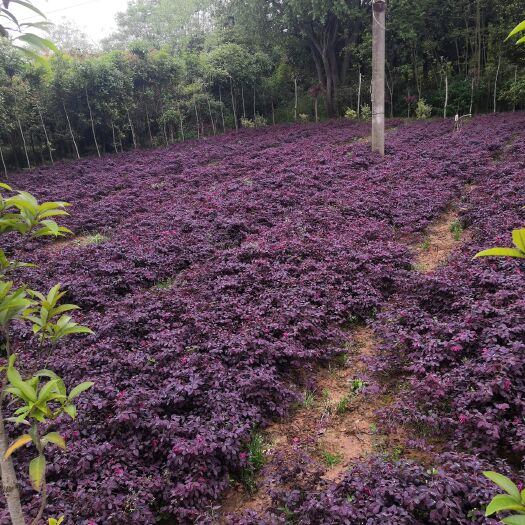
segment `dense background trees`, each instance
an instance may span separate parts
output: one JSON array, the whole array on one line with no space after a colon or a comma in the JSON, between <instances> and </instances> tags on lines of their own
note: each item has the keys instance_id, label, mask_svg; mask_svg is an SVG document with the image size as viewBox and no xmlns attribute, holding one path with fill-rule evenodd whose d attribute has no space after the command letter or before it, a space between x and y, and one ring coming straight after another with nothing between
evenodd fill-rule
<instances>
[{"instance_id":1,"label":"dense background trees","mask_svg":"<svg viewBox=\"0 0 525 525\"><path fill-rule=\"evenodd\" d=\"M282 3L259 0L131 0L127 11L118 16L118 30L98 48L75 28L62 24L53 30L53 37L61 52L32 64L6 41L0 42L0 147L6 168L23 168L62 158L166 144L179 140L210 135L241 126L241 118L254 120L262 115L269 123L292 120L302 114L314 120L316 99L319 118L343 115L347 107L359 110L359 106L370 102L371 61L370 0L288 0ZM524 49L511 42L503 43L504 37L525 12L525 0L389 0L387 17L387 116L406 116L421 97L433 106L435 115L521 109L525 103ZM446 85L448 89L447 109L445 105Z\"/></svg>"}]
</instances>

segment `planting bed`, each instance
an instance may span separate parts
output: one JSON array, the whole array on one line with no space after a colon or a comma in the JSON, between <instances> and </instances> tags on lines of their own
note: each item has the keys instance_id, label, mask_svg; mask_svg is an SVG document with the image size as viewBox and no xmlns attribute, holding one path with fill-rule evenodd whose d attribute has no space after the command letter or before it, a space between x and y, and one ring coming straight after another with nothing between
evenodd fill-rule
<instances>
[{"instance_id":1,"label":"planting bed","mask_svg":"<svg viewBox=\"0 0 525 525\"><path fill-rule=\"evenodd\" d=\"M476 249L509 244L511 227L523 224L524 137L508 142L525 121L523 114L477 117L458 134L452 134L450 122L392 123L384 160L369 153L369 145L356 140L368 135L367 126L343 121L317 125L279 127L245 132L156 150L63 164L14 177L9 183L45 199L63 199L74 203L66 223L79 238L63 242L34 241L22 256L40 266L26 272L28 282L41 289L60 281L68 288L68 300L82 307L79 317L96 335L74 338L47 355L23 356L37 368L49 363L71 383L92 379L96 386L80 399L78 419L67 427L68 451L55 453L49 470L50 515L65 515L68 522L85 525L218 523L215 510L234 479L240 480L250 458L244 450L252 432L286 416L308 386L315 368L333 360L353 338L349 324L368 324L380 343L369 360L370 392L395 387L395 396L377 418L381 433L394 435L402 429L406 457L394 458L373 454L336 480L322 479L304 464L304 477L285 468L271 475L298 480L290 490L272 492L267 507L254 514L225 518L237 523L348 523L355 524L492 523L477 511L493 492L480 474L483 466L519 469L525 441L524 366L525 314L523 265L512 261L470 261ZM458 212L462 227L470 231L463 244L433 271L418 272L413 249L452 206ZM20 476L28 512L34 513L39 501L25 482L25 469ZM9 523L4 511L0 511L0 524ZM407 460L420 454L420 464Z\"/></svg>"}]
</instances>

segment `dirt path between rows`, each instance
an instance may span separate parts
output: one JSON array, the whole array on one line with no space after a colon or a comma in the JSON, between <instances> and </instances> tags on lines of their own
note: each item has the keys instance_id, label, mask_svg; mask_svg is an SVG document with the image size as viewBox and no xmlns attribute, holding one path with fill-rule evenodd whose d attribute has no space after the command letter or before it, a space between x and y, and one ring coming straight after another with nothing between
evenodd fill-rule
<instances>
[{"instance_id":1,"label":"dirt path between rows","mask_svg":"<svg viewBox=\"0 0 525 525\"><path fill-rule=\"evenodd\" d=\"M468 240L469 232L463 231L459 219L459 214L456 208L451 206L438 220L429 227L425 235L424 240L415 250L414 265L416 270L425 273L431 273L441 266L446 264L451 253L462 243Z\"/></svg>"},{"instance_id":2,"label":"dirt path between rows","mask_svg":"<svg viewBox=\"0 0 525 525\"><path fill-rule=\"evenodd\" d=\"M376 411L391 403L394 395L390 392L378 394L367 390L366 378L368 373L367 358L373 356L378 342L374 332L366 326L354 326L348 330L348 337L343 354L331 362L328 367L317 369L314 378L316 386L312 392L303 392L303 401L288 418L271 425L264 431L266 463L263 473L258 479L256 492L250 493L241 483L235 482L223 501L217 523L227 523L227 515L241 515L247 511L262 514L272 506L270 492L275 489L294 489L295 481L287 480L285 485L277 474L284 469L292 472L305 454L308 459L308 470L321 480L336 481L341 478L355 460L379 452L384 453L383 447L399 442L399 435L391 442L376 433ZM411 246L414 256L414 271L430 274L448 261L450 255L470 234L461 230L457 208L451 205L424 233L422 243ZM468 193L473 189L466 185L463 192ZM298 476L305 476L303 469Z\"/></svg>"}]
</instances>

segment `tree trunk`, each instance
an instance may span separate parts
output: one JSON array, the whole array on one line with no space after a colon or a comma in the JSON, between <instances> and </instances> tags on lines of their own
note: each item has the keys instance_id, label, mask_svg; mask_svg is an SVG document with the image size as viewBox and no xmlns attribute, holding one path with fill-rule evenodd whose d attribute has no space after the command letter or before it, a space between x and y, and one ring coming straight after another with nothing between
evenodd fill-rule
<instances>
[{"instance_id":1,"label":"tree trunk","mask_svg":"<svg viewBox=\"0 0 525 525\"><path fill-rule=\"evenodd\" d=\"M133 124L131 119L130 117L129 110L125 110L127 111L127 115L128 121L130 127L134 149L137 149L137 144L136 137Z\"/></svg>"},{"instance_id":2,"label":"tree trunk","mask_svg":"<svg viewBox=\"0 0 525 525\"><path fill-rule=\"evenodd\" d=\"M479 81L481 74L481 49L482 45L481 28L481 13L480 0L477 0L476 5L476 46L477 68L477 78Z\"/></svg>"},{"instance_id":3,"label":"tree trunk","mask_svg":"<svg viewBox=\"0 0 525 525\"><path fill-rule=\"evenodd\" d=\"M220 84L219 86L219 98L221 111L221 115L223 130L223 134L225 131L225 123L224 110L222 100L222 92Z\"/></svg>"},{"instance_id":4,"label":"tree trunk","mask_svg":"<svg viewBox=\"0 0 525 525\"><path fill-rule=\"evenodd\" d=\"M324 85L322 86L326 85L326 81L324 76L323 73L323 68L319 57L317 53L316 52L316 47L313 45L311 45L310 48L313 60L316 68L319 84Z\"/></svg>"},{"instance_id":5,"label":"tree trunk","mask_svg":"<svg viewBox=\"0 0 525 525\"><path fill-rule=\"evenodd\" d=\"M326 92L325 96L327 111L330 116L335 116L335 105L337 98L338 72L335 55L335 46L337 37L338 25L338 18L331 12L325 22L320 34L316 34L312 23L303 26L304 31L308 34L315 63L320 79L324 83Z\"/></svg>"},{"instance_id":6,"label":"tree trunk","mask_svg":"<svg viewBox=\"0 0 525 525\"><path fill-rule=\"evenodd\" d=\"M449 93L448 82L448 73L445 73L445 93L444 112L444 119L446 119L447 115L448 97Z\"/></svg>"},{"instance_id":7,"label":"tree trunk","mask_svg":"<svg viewBox=\"0 0 525 525\"><path fill-rule=\"evenodd\" d=\"M341 76L340 74L341 85L345 85L347 80L348 75L348 71L350 64L351 55L350 50L350 46L355 43L358 34L357 30L352 31L350 36L346 35L345 42L344 53L341 68Z\"/></svg>"},{"instance_id":8,"label":"tree trunk","mask_svg":"<svg viewBox=\"0 0 525 525\"><path fill-rule=\"evenodd\" d=\"M0 159L2 163L3 168L6 180L8 179L8 174L6 165L1 146L0 147Z\"/></svg>"},{"instance_id":9,"label":"tree trunk","mask_svg":"<svg viewBox=\"0 0 525 525\"><path fill-rule=\"evenodd\" d=\"M385 109L384 105L385 93L385 18L386 2L383 0L374 0L372 7L373 21L373 62L372 67L373 71L372 92L372 151L377 152L384 157L384 140L385 124L384 119Z\"/></svg>"},{"instance_id":10,"label":"tree trunk","mask_svg":"<svg viewBox=\"0 0 525 525\"><path fill-rule=\"evenodd\" d=\"M18 144L17 143L16 144L12 135L9 136L9 141L11 146L11 150L14 158L16 169L16 170L20 170L20 164L17 153Z\"/></svg>"},{"instance_id":11,"label":"tree trunk","mask_svg":"<svg viewBox=\"0 0 525 525\"><path fill-rule=\"evenodd\" d=\"M253 109L254 123L256 119L256 88L255 81L254 79L253 90Z\"/></svg>"},{"instance_id":12,"label":"tree trunk","mask_svg":"<svg viewBox=\"0 0 525 525\"><path fill-rule=\"evenodd\" d=\"M236 132L238 129L238 125L236 111L235 100L233 90L233 81L231 75L230 78L230 89L231 93L232 107L234 119L235 126Z\"/></svg>"},{"instance_id":13,"label":"tree trunk","mask_svg":"<svg viewBox=\"0 0 525 525\"><path fill-rule=\"evenodd\" d=\"M329 51L328 57L330 66L330 73L332 78L333 100L333 104L334 116L339 116L339 99L338 95L339 87L339 75L335 50L335 46L330 46Z\"/></svg>"},{"instance_id":14,"label":"tree trunk","mask_svg":"<svg viewBox=\"0 0 525 525\"><path fill-rule=\"evenodd\" d=\"M165 141L165 145L168 146L169 144L169 139L168 137L166 124L165 121L162 125L163 136L164 136Z\"/></svg>"},{"instance_id":15,"label":"tree trunk","mask_svg":"<svg viewBox=\"0 0 525 525\"><path fill-rule=\"evenodd\" d=\"M212 126L213 134L216 135L216 128L212 113L210 99L209 101L209 97L207 97L207 100L210 118Z\"/></svg>"},{"instance_id":16,"label":"tree trunk","mask_svg":"<svg viewBox=\"0 0 525 525\"><path fill-rule=\"evenodd\" d=\"M39 106L37 106L37 108L42 126L50 158L52 165L54 165L54 161L52 151L52 145L49 139L41 111Z\"/></svg>"},{"instance_id":17,"label":"tree trunk","mask_svg":"<svg viewBox=\"0 0 525 525\"><path fill-rule=\"evenodd\" d=\"M517 81L517 66L515 66L514 84L514 88L516 89ZM517 111L516 110L516 96L514 96L513 99L513 112Z\"/></svg>"},{"instance_id":18,"label":"tree trunk","mask_svg":"<svg viewBox=\"0 0 525 525\"><path fill-rule=\"evenodd\" d=\"M195 99L194 101L194 107L196 116L197 132L197 138L200 139L200 123L198 111Z\"/></svg>"},{"instance_id":19,"label":"tree trunk","mask_svg":"<svg viewBox=\"0 0 525 525\"><path fill-rule=\"evenodd\" d=\"M271 100L272 118L272 122L275 127L275 109L273 100L273 96Z\"/></svg>"},{"instance_id":20,"label":"tree trunk","mask_svg":"<svg viewBox=\"0 0 525 525\"><path fill-rule=\"evenodd\" d=\"M87 105L88 107L90 117L92 132L97 153L97 154L100 159L101 155L99 149L98 143L96 138L95 127L90 104L87 89L85 91Z\"/></svg>"},{"instance_id":21,"label":"tree trunk","mask_svg":"<svg viewBox=\"0 0 525 525\"><path fill-rule=\"evenodd\" d=\"M23 514L16 475L11 458L4 460L4 456L8 448L8 441L3 418L1 400L0 401L0 468L3 490L12 524L13 525L25 525L25 519ZM4 384L1 389L3 391Z\"/></svg>"},{"instance_id":22,"label":"tree trunk","mask_svg":"<svg viewBox=\"0 0 525 525\"><path fill-rule=\"evenodd\" d=\"M494 85L494 105L493 112L496 113L497 109L497 86L499 74L501 63L501 52L498 58L498 63L495 80Z\"/></svg>"},{"instance_id":23,"label":"tree trunk","mask_svg":"<svg viewBox=\"0 0 525 525\"><path fill-rule=\"evenodd\" d=\"M153 146L153 140L151 128L151 124L149 116L149 112L148 110L147 103L145 103L146 117L147 126L149 135L150 142L150 146Z\"/></svg>"},{"instance_id":24,"label":"tree trunk","mask_svg":"<svg viewBox=\"0 0 525 525\"><path fill-rule=\"evenodd\" d=\"M294 77L294 92L295 96L294 109L294 121L297 121L298 101L298 88L297 77Z\"/></svg>"},{"instance_id":25,"label":"tree trunk","mask_svg":"<svg viewBox=\"0 0 525 525\"><path fill-rule=\"evenodd\" d=\"M78 148L74 135L71 125L68 113L67 112L64 101L63 103L63 107L68 125L69 130L75 150L77 157L77 159L80 159L79 151Z\"/></svg>"},{"instance_id":26,"label":"tree trunk","mask_svg":"<svg viewBox=\"0 0 525 525\"><path fill-rule=\"evenodd\" d=\"M32 155L33 159L36 159L37 155L35 147L34 136L34 134L32 130L30 130L29 133L29 135L31 146Z\"/></svg>"},{"instance_id":27,"label":"tree trunk","mask_svg":"<svg viewBox=\"0 0 525 525\"><path fill-rule=\"evenodd\" d=\"M113 141L113 144L115 152L116 153L118 154L117 144L115 132L115 128L113 122L114 121L111 121L111 125Z\"/></svg>"},{"instance_id":28,"label":"tree trunk","mask_svg":"<svg viewBox=\"0 0 525 525\"><path fill-rule=\"evenodd\" d=\"M31 166L28 154L26 141L25 138L22 127L21 122L17 114L17 121L22 140L24 150L28 169L31 169Z\"/></svg>"},{"instance_id":29,"label":"tree trunk","mask_svg":"<svg viewBox=\"0 0 525 525\"><path fill-rule=\"evenodd\" d=\"M361 100L362 80L362 76L360 68L359 69L359 75L358 90L357 109L357 117L360 118L361 108Z\"/></svg>"},{"instance_id":30,"label":"tree trunk","mask_svg":"<svg viewBox=\"0 0 525 525\"><path fill-rule=\"evenodd\" d=\"M412 48L412 57L414 73L414 77L418 94L418 98L421 99L422 93L421 78L420 80L418 69L419 64L418 63L416 45L415 47L415 43Z\"/></svg>"},{"instance_id":31,"label":"tree trunk","mask_svg":"<svg viewBox=\"0 0 525 525\"><path fill-rule=\"evenodd\" d=\"M475 81L474 77L472 77L471 84L471 97L469 114L472 115L473 110L474 94L474 87Z\"/></svg>"},{"instance_id":32,"label":"tree trunk","mask_svg":"<svg viewBox=\"0 0 525 525\"><path fill-rule=\"evenodd\" d=\"M243 118L246 119L246 111L244 93L244 87L242 83L241 86L241 93L243 112Z\"/></svg>"},{"instance_id":33,"label":"tree trunk","mask_svg":"<svg viewBox=\"0 0 525 525\"><path fill-rule=\"evenodd\" d=\"M331 70L330 63L327 57L323 57L322 61L324 68L327 72L325 87L326 98L327 104L327 110L330 116L334 116L335 112L334 105L334 98L333 94L334 90L334 84L333 79L331 75Z\"/></svg>"},{"instance_id":34,"label":"tree trunk","mask_svg":"<svg viewBox=\"0 0 525 525\"><path fill-rule=\"evenodd\" d=\"M316 124L319 120L318 117L318 96L316 96L314 102L314 106L315 120Z\"/></svg>"},{"instance_id":35,"label":"tree trunk","mask_svg":"<svg viewBox=\"0 0 525 525\"><path fill-rule=\"evenodd\" d=\"M457 38L455 38L455 44L457 60L458 69L458 73L461 73L462 67L461 69L461 64L460 55L459 46Z\"/></svg>"},{"instance_id":36,"label":"tree trunk","mask_svg":"<svg viewBox=\"0 0 525 525\"><path fill-rule=\"evenodd\" d=\"M180 108L180 104L179 103L178 107L180 122L180 127L182 140L184 143L185 139L183 123L182 113Z\"/></svg>"}]
</instances>

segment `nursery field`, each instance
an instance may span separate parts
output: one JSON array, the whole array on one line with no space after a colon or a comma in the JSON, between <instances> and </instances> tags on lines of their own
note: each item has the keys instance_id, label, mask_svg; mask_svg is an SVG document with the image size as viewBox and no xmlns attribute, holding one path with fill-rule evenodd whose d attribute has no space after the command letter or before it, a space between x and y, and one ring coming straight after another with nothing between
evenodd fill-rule
<instances>
[{"instance_id":1,"label":"nursery field","mask_svg":"<svg viewBox=\"0 0 525 525\"><path fill-rule=\"evenodd\" d=\"M23 270L28 283L42 290L60 281L68 291L66 300L82 307L75 319L93 329L94 335L74 337L47 354L21 353L34 370L49 364L70 384L91 380L96 385L79 399L79 417L66 423L67 452L53 451L48 464L49 513L76 525L275 524L279 523L391 525L499 523L482 510L496 491L481 472L488 469L519 476L525 445L525 265L513 259L471 259L477 251L494 246L511 246L510 231L525 224L525 113L478 116L453 134L451 121L389 122L385 158L370 154L368 125L346 120L243 131L151 151L140 151L62 164L10 177L14 188L30 190L39 200L64 200L73 204L64 223L76 235L58 242L37 240L10 249L39 267ZM35 515L39 500L26 479L24 455L20 453L22 491L29 515ZM10 523L1 501L0 524Z\"/></svg>"}]
</instances>

